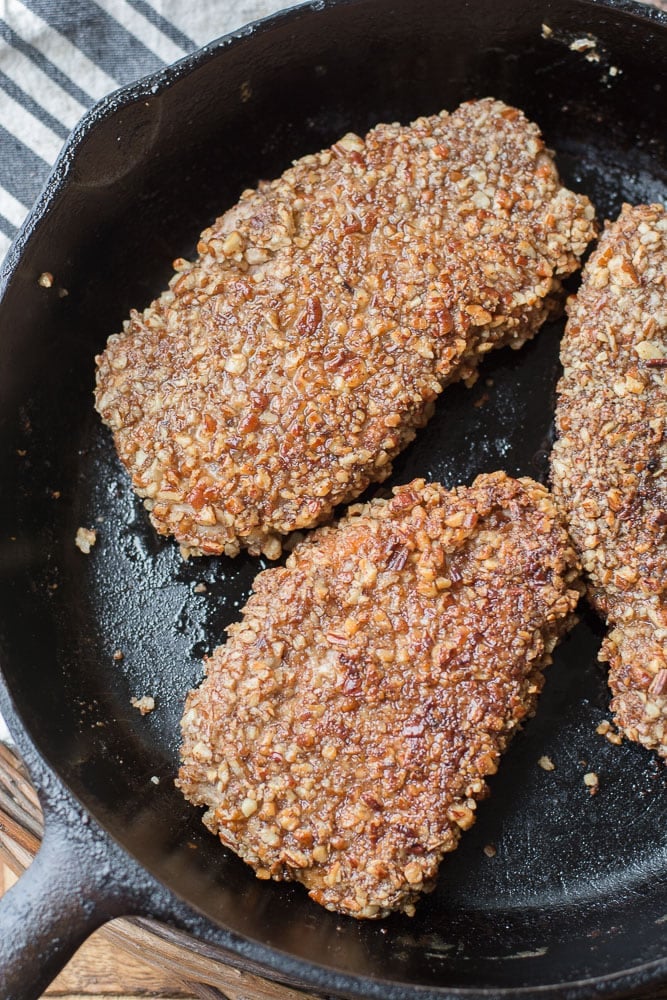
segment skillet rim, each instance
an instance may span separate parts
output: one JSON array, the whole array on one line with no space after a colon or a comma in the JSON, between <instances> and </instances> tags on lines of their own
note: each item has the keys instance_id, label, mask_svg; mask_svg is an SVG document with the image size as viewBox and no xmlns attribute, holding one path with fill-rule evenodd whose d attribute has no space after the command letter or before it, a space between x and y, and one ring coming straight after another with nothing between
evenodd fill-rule
<instances>
[{"instance_id":1,"label":"skillet rim","mask_svg":"<svg viewBox=\"0 0 667 1000\"><path fill-rule=\"evenodd\" d=\"M341 972L332 967L294 956L285 951L234 931L210 917L156 876L143 860L108 831L60 775L59 768L43 756L32 736L35 725L28 725L16 707L0 661L0 708L36 785L47 824L54 797L77 804L92 820L92 825L147 875L156 888L146 906L163 911L163 907L154 905L160 895L166 898L167 913L160 912L160 918L174 921L178 932L196 938L199 945L213 950L220 961L250 965L261 974L271 973L276 979L351 997L402 1000L409 994L419 1000L444 1000L449 996L467 1000L516 997L559 998L574 1000L591 996L591 988L608 998L626 996L628 991L667 983L667 956L604 976L530 987L476 988L461 987L435 988ZM91 106L68 136L36 200L10 246L0 270L0 316L5 292L21 265L24 254L55 199L66 189L78 151L88 135L107 120L142 99L155 97L238 42L271 31L284 22L294 25L298 19L327 9L356 6L356 0L309 0L289 7L241 27L192 51L176 62L116 89ZM667 12L633 0L576 0L593 11L618 11L659 29L667 29ZM600 986L612 988L602 994ZM219 939L211 940L213 930Z\"/></svg>"}]
</instances>

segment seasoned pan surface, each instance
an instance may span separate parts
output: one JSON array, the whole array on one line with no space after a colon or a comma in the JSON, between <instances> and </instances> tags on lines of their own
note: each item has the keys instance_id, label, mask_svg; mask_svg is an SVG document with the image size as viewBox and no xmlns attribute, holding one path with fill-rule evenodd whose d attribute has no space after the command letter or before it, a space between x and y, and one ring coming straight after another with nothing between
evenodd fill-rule
<instances>
[{"instance_id":1,"label":"seasoned pan surface","mask_svg":"<svg viewBox=\"0 0 667 1000\"><path fill-rule=\"evenodd\" d=\"M178 724L186 691L202 677L202 657L223 639L223 627L237 616L264 561L249 557L182 560L174 542L157 538L92 407L93 358L132 306L146 304L166 284L172 257L192 255L198 232L247 186L280 173L293 158L382 120L407 120L475 96L493 95L521 107L540 124L567 184L590 195L601 218L616 216L622 202L667 198L663 83L667 66L667 22L630 4L556 2L538 12L525 0L490 6L366 0L301 10L193 58L102 107L63 161L8 281L2 312L0 523L0 662L16 707L37 747L93 815L150 871L203 915L202 934L214 941L218 924L270 948L266 964L280 966L279 952L356 978L342 981L347 991L371 994L380 979L417 986L499 991L599 979L664 960L667 911L667 776L658 759L635 745L611 746L595 729L608 716L605 670L596 660L602 625L588 612L557 652L537 715L514 742L463 845L443 862L437 890L420 904L416 917L361 924L327 913L309 902L302 888L263 883L205 832L196 813L175 789ZM420 475L451 486L496 468L545 480L552 434L561 322L555 322L519 353L499 352L485 361L475 387L446 389L429 426L396 462L390 486ZM97 529L97 542L88 556L73 544L79 526ZM129 700L149 693L157 708L142 718ZM591 770L599 776L599 793L593 797L582 779ZM584 52L569 48L582 35L596 42ZM43 270L55 276L50 290L37 284ZM556 766L548 772L537 764L544 756Z\"/></svg>"}]
</instances>

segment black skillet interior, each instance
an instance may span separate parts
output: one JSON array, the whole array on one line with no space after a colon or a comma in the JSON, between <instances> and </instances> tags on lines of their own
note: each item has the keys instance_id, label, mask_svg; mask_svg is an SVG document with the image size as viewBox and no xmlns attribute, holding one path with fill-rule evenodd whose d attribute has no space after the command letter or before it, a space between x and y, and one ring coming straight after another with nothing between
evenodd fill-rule
<instances>
[{"instance_id":1,"label":"black skillet interior","mask_svg":"<svg viewBox=\"0 0 667 1000\"><path fill-rule=\"evenodd\" d=\"M416 985L499 990L603 977L665 957L667 808L665 771L652 755L635 746L612 746L594 730L608 716L605 671L595 660L602 629L588 614L558 651L537 716L515 741L472 830L442 865L438 889L421 903L416 917L361 924L319 910L301 888L263 883L208 835L172 783L177 766L178 725L185 693L202 675L201 657L223 639L223 626L235 618L262 563L253 558L181 560L175 543L156 537L92 408L93 357L133 306L144 306L169 278L171 258L192 253L199 230L258 178L276 176L296 157L381 120L407 120L476 96L493 95L519 105L540 124L568 184L591 195L602 218L615 216L622 201L661 200L667 195L664 82L667 78L667 21L631 5L587 2L355 0L303 9L202 54L112 101L93 117L61 164L7 285L1 312L0 651L3 671L22 720L42 754L102 825L163 882L207 916L206 934L218 923L292 955L347 973ZM396 464L391 484L422 475L452 485L496 468L545 479L551 436L561 323L552 323L526 349L489 358L474 389L447 389L429 426ZM95 527L98 541L88 557L73 545L78 526ZM156 711L142 718L129 699L154 695ZM600 792L593 798L582 780L588 770L599 774ZM571 42L590 35L596 46L586 52L571 50ZM54 274L51 289L37 284L44 271ZM552 758L553 772L537 766L541 756Z\"/></svg>"}]
</instances>

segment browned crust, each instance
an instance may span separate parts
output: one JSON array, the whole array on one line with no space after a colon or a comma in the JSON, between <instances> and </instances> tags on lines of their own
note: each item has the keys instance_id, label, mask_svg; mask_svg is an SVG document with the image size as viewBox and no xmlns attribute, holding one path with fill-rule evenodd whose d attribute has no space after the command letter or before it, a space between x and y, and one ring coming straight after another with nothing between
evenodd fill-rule
<instances>
[{"instance_id":1,"label":"browned crust","mask_svg":"<svg viewBox=\"0 0 667 1000\"><path fill-rule=\"evenodd\" d=\"M207 806L204 823L264 878L300 880L319 904L356 917L382 917L395 908L411 913L419 893L433 888L439 862L474 821L476 802L487 794L486 776L495 772L508 741L534 707L554 645L570 623L578 597L576 557L546 489L528 479L516 481L500 473L478 477L473 486L450 491L419 479L394 491L394 499L356 506L338 526L320 528L294 550L285 567L261 572L239 622L228 627L228 640L206 662L206 681L189 695L183 718L182 766L178 784L191 803Z\"/></svg>"},{"instance_id":2,"label":"browned crust","mask_svg":"<svg viewBox=\"0 0 667 1000\"><path fill-rule=\"evenodd\" d=\"M349 134L328 150L301 159L279 179L244 193L239 203L202 233L196 262L178 261L170 288L143 313L133 312L122 333L112 336L98 362L96 406L113 433L118 452L159 533L172 534L191 552L235 555L241 545L275 558L280 552L280 535L327 520L336 504L355 498L369 484L390 474L392 459L427 421L435 399L447 382L472 379L482 353L505 344L517 347L532 336L559 300L560 279L574 270L594 231L591 202L563 188L537 128L518 111L489 98L405 126L380 124L363 139Z\"/></svg>"},{"instance_id":3,"label":"browned crust","mask_svg":"<svg viewBox=\"0 0 667 1000\"><path fill-rule=\"evenodd\" d=\"M624 206L619 219L605 229L598 247L585 268L581 291L568 305L569 318L562 348L564 375L560 383L557 416L559 437L552 455L553 492L568 521L572 537L588 576L590 597L595 607L605 616L611 629L602 647L601 658L608 661L616 724L628 737L667 756L667 215L662 205Z\"/></svg>"}]
</instances>

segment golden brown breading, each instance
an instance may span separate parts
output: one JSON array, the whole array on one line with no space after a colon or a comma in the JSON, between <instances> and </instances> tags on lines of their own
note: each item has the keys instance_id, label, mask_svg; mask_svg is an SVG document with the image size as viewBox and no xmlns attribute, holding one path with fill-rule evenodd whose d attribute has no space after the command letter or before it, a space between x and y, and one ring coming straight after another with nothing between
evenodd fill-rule
<instances>
[{"instance_id":1,"label":"golden brown breading","mask_svg":"<svg viewBox=\"0 0 667 1000\"><path fill-rule=\"evenodd\" d=\"M548 492L535 482L495 473L450 492L419 479L394 491L394 498L357 506L335 527L319 528L289 556L286 567L260 572L241 621L228 627L228 640L207 659L205 682L189 694L182 722L183 740L179 786L192 803L206 806L205 824L264 878L300 880L319 904L355 917L380 917L395 909L411 913L419 893L433 888L439 862L474 821L476 802L487 794L486 776L494 773L510 737L533 710L553 646L570 624L579 593L577 559Z\"/></svg>"},{"instance_id":2,"label":"golden brown breading","mask_svg":"<svg viewBox=\"0 0 667 1000\"><path fill-rule=\"evenodd\" d=\"M661 205L624 206L619 219L605 229L598 247L585 268L581 290L568 304L569 317L561 353L565 373L560 383L557 416L559 436L552 455L553 488L588 576L590 599L612 627L599 655L610 664L609 683L614 696L611 704L617 724L627 736L667 756L667 213Z\"/></svg>"},{"instance_id":3,"label":"golden brown breading","mask_svg":"<svg viewBox=\"0 0 667 1000\"><path fill-rule=\"evenodd\" d=\"M325 521L336 505L350 500L390 473L392 460L429 418L434 400L448 381L472 379L482 353L506 344L517 347L533 335L557 303L561 278L575 270L594 231L591 202L561 187L551 153L545 149L537 128L518 111L494 100L480 100L406 126L380 124L363 139L350 133L329 149L303 158L277 180L245 192L239 203L202 234L195 263L180 260L169 290L142 313L133 312L122 333L111 337L99 361L96 407L113 432L117 449L159 532L173 535L191 552L236 555L241 545L276 558L281 535Z\"/></svg>"}]
</instances>

